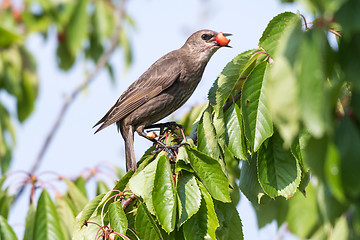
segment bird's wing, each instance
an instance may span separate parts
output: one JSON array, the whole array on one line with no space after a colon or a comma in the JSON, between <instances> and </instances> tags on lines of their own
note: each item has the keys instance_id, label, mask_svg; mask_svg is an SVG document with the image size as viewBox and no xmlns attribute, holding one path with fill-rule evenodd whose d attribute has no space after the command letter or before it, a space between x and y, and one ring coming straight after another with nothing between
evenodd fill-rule
<instances>
[{"instance_id":1,"label":"bird's wing","mask_svg":"<svg viewBox=\"0 0 360 240\"><path fill-rule=\"evenodd\" d=\"M170 53L157 61L136 81L123 93L115 104L94 127L101 123L103 123L95 133L112 124L122 119L136 109L172 85L180 76L182 67L181 62L178 58Z\"/></svg>"}]
</instances>

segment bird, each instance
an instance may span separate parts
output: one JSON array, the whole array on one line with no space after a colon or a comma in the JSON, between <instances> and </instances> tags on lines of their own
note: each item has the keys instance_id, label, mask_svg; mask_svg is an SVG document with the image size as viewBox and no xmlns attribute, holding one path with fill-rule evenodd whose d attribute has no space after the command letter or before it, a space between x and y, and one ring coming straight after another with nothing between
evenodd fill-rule
<instances>
[{"instance_id":1,"label":"bird","mask_svg":"<svg viewBox=\"0 0 360 240\"><path fill-rule=\"evenodd\" d=\"M192 34L181 48L170 52L159 59L154 63L134 82L123 92L116 102L98 122L93 127L100 125L95 132L96 133L115 123L123 138L125 143L126 167L126 171L132 170L136 171L137 168L134 149L134 132L136 131L139 135L155 142L158 141L149 138L143 130L166 117L182 106L191 96L199 83L202 77L205 67L214 53L222 46L231 47L227 44L230 40L225 37L232 34L213 31L205 29L196 32ZM217 40L221 34L221 39L226 38L226 45Z\"/></svg>"}]
</instances>

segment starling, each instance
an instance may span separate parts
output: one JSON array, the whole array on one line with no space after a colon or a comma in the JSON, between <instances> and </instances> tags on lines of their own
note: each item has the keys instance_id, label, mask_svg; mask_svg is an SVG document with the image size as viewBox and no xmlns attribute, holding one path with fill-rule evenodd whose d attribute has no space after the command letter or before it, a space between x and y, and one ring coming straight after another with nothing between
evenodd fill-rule
<instances>
[{"instance_id":1,"label":"starling","mask_svg":"<svg viewBox=\"0 0 360 240\"><path fill-rule=\"evenodd\" d=\"M165 55L151 65L147 71L141 75L139 79L129 86L127 90L121 95L117 101L103 117L94 126L102 124L96 131L96 133L115 122L125 141L126 163L126 170L136 170L136 162L134 150L134 134L135 130L140 136L147 138L144 129L148 127L169 115L179 108L187 101L194 91L201 79L205 68L212 55L222 46L227 46L215 40L219 33L209 30L201 30L194 33L190 36L182 47ZM232 35L220 33L225 37Z\"/></svg>"}]
</instances>

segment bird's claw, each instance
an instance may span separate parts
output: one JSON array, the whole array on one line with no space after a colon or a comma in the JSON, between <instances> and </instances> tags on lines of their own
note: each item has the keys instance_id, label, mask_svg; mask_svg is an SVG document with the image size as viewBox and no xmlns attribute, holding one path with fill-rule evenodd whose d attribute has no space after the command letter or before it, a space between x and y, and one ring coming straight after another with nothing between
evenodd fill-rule
<instances>
[{"instance_id":1,"label":"bird's claw","mask_svg":"<svg viewBox=\"0 0 360 240\"><path fill-rule=\"evenodd\" d=\"M174 145L165 145L164 143L160 142L158 142L158 145L159 147L153 150L150 154L152 155L157 153L163 150L164 150L169 154L170 158L170 160L175 160L176 158L174 154L174 152L177 152L180 147L184 146L188 146L190 144L186 143L182 143Z\"/></svg>"}]
</instances>

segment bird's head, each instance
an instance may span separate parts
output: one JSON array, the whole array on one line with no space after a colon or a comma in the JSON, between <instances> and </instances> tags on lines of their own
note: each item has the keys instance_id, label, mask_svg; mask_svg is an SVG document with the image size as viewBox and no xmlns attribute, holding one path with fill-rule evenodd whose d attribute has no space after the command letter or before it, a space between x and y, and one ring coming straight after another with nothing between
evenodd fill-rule
<instances>
[{"instance_id":1,"label":"bird's head","mask_svg":"<svg viewBox=\"0 0 360 240\"><path fill-rule=\"evenodd\" d=\"M188 48L193 54L196 53L209 57L214 53L220 48L224 46L226 47L230 47L231 46L227 45L230 40L225 37L230 36L233 34L224 33L220 33L210 30L201 30L192 34L187 40L183 47L184 48Z\"/></svg>"}]
</instances>

